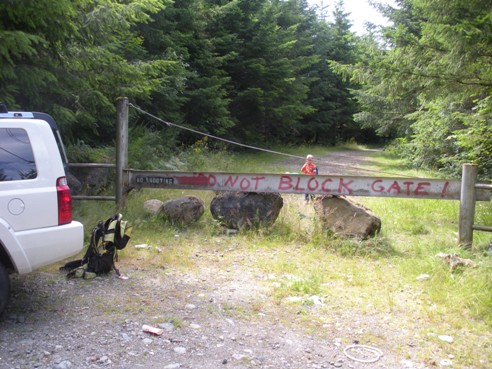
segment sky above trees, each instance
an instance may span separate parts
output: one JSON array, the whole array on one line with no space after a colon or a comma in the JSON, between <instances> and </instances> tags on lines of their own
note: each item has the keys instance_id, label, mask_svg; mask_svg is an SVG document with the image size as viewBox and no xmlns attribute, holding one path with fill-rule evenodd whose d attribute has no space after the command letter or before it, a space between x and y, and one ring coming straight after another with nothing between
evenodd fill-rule
<instances>
[{"instance_id":1,"label":"sky above trees","mask_svg":"<svg viewBox=\"0 0 492 369\"><path fill-rule=\"evenodd\" d=\"M344 7L346 12L351 14L348 17L352 24L352 31L359 35L366 33L365 23L370 22L379 25L387 25L389 21L380 13L376 9L370 5L368 0L344 0ZM338 0L308 0L308 5L318 7L318 14L323 15L329 20L333 19L332 13ZM381 0L378 2L395 5L394 0Z\"/></svg>"}]
</instances>

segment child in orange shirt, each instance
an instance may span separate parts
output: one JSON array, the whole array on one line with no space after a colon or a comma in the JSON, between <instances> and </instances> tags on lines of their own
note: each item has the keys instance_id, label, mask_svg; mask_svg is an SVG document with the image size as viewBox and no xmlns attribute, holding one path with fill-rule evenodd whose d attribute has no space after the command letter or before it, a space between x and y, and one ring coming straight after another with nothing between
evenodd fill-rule
<instances>
[{"instance_id":1,"label":"child in orange shirt","mask_svg":"<svg viewBox=\"0 0 492 369\"><path fill-rule=\"evenodd\" d=\"M315 165L313 161L313 157L310 153L309 155L307 155L305 164L301 167L301 172L307 175L316 175L318 174L318 170L316 165ZM309 203L309 199L313 200L315 195L311 194L307 194L306 192L305 197L305 204Z\"/></svg>"}]
</instances>

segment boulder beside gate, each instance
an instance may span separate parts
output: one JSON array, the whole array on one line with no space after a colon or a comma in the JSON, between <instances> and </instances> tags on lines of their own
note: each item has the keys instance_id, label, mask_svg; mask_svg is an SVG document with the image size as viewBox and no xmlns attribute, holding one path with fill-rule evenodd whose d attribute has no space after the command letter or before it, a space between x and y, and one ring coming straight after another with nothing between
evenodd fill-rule
<instances>
[{"instance_id":1,"label":"boulder beside gate","mask_svg":"<svg viewBox=\"0 0 492 369\"><path fill-rule=\"evenodd\" d=\"M273 224L276 220L283 206L283 200L280 194L276 193L235 192L224 192L215 196L211 202L210 209L212 217L228 228L252 228L260 226L268 226Z\"/></svg>"},{"instance_id":2,"label":"boulder beside gate","mask_svg":"<svg viewBox=\"0 0 492 369\"><path fill-rule=\"evenodd\" d=\"M161 200L153 199L145 201L144 208L150 214L155 215L163 213L170 222L174 224L190 225L197 222L204 213L204 204L202 200L194 196L183 196L178 198L169 200L162 202Z\"/></svg>"},{"instance_id":3,"label":"boulder beside gate","mask_svg":"<svg viewBox=\"0 0 492 369\"><path fill-rule=\"evenodd\" d=\"M365 239L375 235L381 230L381 220L372 211L357 203L343 196L324 195L316 197L314 204L314 208L317 216L323 226L335 234L343 236Z\"/></svg>"}]
</instances>

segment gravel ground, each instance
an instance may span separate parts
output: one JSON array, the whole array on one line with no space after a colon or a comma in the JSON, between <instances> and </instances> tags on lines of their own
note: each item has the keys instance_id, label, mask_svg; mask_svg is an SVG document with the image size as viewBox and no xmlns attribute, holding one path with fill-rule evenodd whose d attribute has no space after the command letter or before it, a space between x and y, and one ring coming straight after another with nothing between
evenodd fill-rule
<instances>
[{"instance_id":1,"label":"gravel ground","mask_svg":"<svg viewBox=\"0 0 492 369\"><path fill-rule=\"evenodd\" d=\"M337 323L325 324L303 321L303 314L289 313L290 309L282 310L281 304L269 301L265 292L272 284L271 277L255 273L254 262L245 260L242 251L233 251L236 262L224 270L220 260L221 256L213 251L195 256L211 266L186 273L164 269L151 270L135 269L122 261L119 265L130 279L126 280L117 279L113 274L88 281L81 279L67 279L56 271L39 272L13 278L13 296L8 310L0 323L0 368L121 368L192 369L233 368L424 368L391 353L397 347L385 347L380 358L373 363L362 363L347 356L343 351L356 342L361 331L383 332L391 325L373 317L351 316L352 312L334 312L333 318ZM373 352L347 352L359 359L371 360L377 358ZM163 329L161 335L144 332L144 324ZM322 304L325 297L321 297L312 305ZM227 243L229 238L223 237L222 241Z\"/></svg>"}]
</instances>

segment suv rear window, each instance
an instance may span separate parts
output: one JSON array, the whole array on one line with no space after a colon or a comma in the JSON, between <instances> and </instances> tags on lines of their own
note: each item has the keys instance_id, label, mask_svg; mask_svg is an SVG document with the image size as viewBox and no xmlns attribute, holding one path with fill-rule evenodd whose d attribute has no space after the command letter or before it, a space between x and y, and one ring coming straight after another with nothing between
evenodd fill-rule
<instances>
[{"instance_id":1,"label":"suv rear window","mask_svg":"<svg viewBox=\"0 0 492 369\"><path fill-rule=\"evenodd\" d=\"M26 131L21 128L0 128L0 181L9 181L33 179L37 177L37 170L32 149L29 138Z\"/></svg>"}]
</instances>

